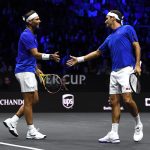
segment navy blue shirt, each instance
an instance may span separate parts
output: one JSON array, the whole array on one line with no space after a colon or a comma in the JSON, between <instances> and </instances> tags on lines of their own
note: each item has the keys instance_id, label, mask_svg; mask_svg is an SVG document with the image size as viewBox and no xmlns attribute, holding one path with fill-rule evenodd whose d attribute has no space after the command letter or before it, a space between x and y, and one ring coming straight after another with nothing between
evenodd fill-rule
<instances>
[{"instance_id":1,"label":"navy blue shirt","mask_svg":"<svg viewBox=\"0 0 150 150\"><path fill-rule=\"evenodd\" d=\"M132 66L135 67L135 63L136 61L135 59L133 46L133 42L138 42L137 34L136 33L133 27L129 25L123 25L125 26L121 26L114 30L113 31L99 47L98 49L103 53L104 51L109 50L110 52L111 57L112 61L112 71L114 71L128 66Z\"/></svg>"},{"instance_id":2,"label":"navy blue shirt","mask_svg":"<svg viewBox=\"0 0 150 150\"><path fill-rule=\"evenodd\" d=\"M15 73L24 72L31 72L35 73L36 65L36 58L31 54L30 50L33 48L37 48L38 46L38 44L35 36L31 31L30 29L25 29L22 33L19 40L18 45L18 55L16 59L16 64Z\"/></svg>"}]
</instances>

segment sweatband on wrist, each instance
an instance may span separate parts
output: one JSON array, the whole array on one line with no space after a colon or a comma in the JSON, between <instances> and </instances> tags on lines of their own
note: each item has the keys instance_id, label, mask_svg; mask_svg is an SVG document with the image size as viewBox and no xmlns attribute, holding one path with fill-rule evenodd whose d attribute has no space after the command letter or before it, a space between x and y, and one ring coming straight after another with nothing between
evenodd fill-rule
<instances>
[{"instance_id":1,"label":"sweatband on wrist","mask_svg":"<svg viewBox=\"0 0 150 150\"><path fill-rule=\"evenodd\" d=\"M82 57L77 57L77 62L79 63L84 62L84 56L80 56Z\"/></svg>"},{"instance_id":2,"label":"sweatband on wrist","mask_svg":"<svg viewBox=\"0 0 150 150\"><path fill-rule=\"evenodd\" d=\"M50 54L42 54L42 60L49 60L50 58Z\"/></svg>"}]
</instances>

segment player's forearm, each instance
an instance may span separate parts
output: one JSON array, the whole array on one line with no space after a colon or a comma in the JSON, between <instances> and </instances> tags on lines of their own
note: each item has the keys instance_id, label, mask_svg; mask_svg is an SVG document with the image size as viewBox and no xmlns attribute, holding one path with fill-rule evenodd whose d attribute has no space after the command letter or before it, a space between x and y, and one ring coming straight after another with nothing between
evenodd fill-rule
<instances>
[{"instance_id":1,"label":"player's forearm","mask_svg":"<svg viewBox=\"0 0 150 150\"><path fill-rule=\"evenodd\" d=\"M43 74L43 73L38 67L37 65L36 67L36 75L39 76L39 74Z\"/></svg>"},{"instance_id":2,"label":"player's forearm","mask_svg":"<svg viewBox=\"0 0 150 150\"><path fill-rule=\"evenodd\" d=\"M40 70L37 65L35 69L36 69L36 72Z\"/></svg>"},{"instance_id":3,"label":"player's forearm","mask_svg":"<svg viewBox=\"0 0 150 150\"><path fill-rule=\"evenodd\" d=\"M100 51L98 50L95 51L90 53L84 56L84 60L87 61L94 59L100 56Z\"/></svg>"},{"instance_id":4,"label":"player's forearm","mask_svg":"<svg viewBox=\"0 0 150 150\"><path fill-rule=\"evenodd\" d=\"M140 65L141 53L141 49L139 43L135 43L137 44L134 44L135 54L136 61L136 65Z\"/></svg>"},{"instance_id":5,"label":"player's forearm","mask_svg":"<svg viewBox=\"0 0 150 150\"><path fill-rule=\"evenodd\" d=\"M136 50L135 54L136 52L136 65L140 65L141 54L140 53L140 49L138 50Z\"/></svg>"},{"instance_id":6,"label":"player's forearm","mask_svg":"<svg viewBox=\"0 0 150 150\"><path fill-rule=\"evenodd\" d=\"M101 53L99 52L101 51L97 50L95 51L90 53L84 56L78 57L77 58L78 63L88 61L93 59L99 57Z\"/></svg>"},{"instance_id":7,"label":"player's forearm","mask_svg":"<svg viewBox=\"0 0 150 150\"><path fill-rule=\"evenodd\" d=\"M38 52L38 49L36 48L32 48L31 50L31 54L37 59L48 60L52 59L52 54L47 54Z\"/></svg>"},{"instance_id":8,"label":"player's forearm","mask_svg":"<svg viewBox=\"0 0 150 150\"><path fill-rule=\"evenodd\" d=\"M38 75L38 67L36 65L36 75Z\"/></svg>"},{"instance_id":9,"label":"player's forearm","mask_svg":"<svg viewBox=\"0 0 150 150\"><path fill-rule=\"evenodd\" d=\"M42 53L37 52L34 56L36 59L41 60L42 58Z\"/></svg>"},{"instance_id":10,"label":"player's forearm","mask_svg":"<svg viewBox=\"0 0 150 150\"><path fill-rule=\"evenodd\" d=\"M36 71L38 70L38 66L35 67Z\"/></svg>"}]
</instances>

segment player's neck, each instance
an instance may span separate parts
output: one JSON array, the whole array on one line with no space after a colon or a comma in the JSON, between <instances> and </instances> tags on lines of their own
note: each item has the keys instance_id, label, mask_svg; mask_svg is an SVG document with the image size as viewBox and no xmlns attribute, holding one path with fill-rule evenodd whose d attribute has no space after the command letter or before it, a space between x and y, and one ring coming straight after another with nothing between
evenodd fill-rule
<instances>
[{"instance_id":1,"label":"player's neck","mask_svg":"<svg viewBox=\"0 0 150 150\"><path fill-rule=\"evenodd\" d=\"M111 28L114 30L120 27L121 25L118 23L114 23L116 24L113 24Z\"/></svg>"},{"instance_id":2,"label":"player's neck","mask_svg":"<svg viewBox=\"0 0 150 150\"><path fill-rule=\"evenodd\" d=\"M32 27L28 26L27 25L27 29L29 29L34 35L34 31Z\"/></svg>"}]
</instances>

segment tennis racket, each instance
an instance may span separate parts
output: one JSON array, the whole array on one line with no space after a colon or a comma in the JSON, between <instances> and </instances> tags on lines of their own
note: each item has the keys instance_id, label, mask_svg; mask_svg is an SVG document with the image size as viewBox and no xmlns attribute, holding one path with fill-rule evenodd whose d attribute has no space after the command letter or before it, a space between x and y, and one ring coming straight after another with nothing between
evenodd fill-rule
<instances>
[{"instance_id":1,"label":"tennis racket","mask_svg":"<svg viewBox=\"0 0 150 150\"><path fill-rule=\"evenodd\" d=\"M137 94L139 94L141 90L140 77L138 74L134 73L133 73L131 74L130 75L129 80L130 86L133 92Z\"/></svg>"},{"instance_id":2,"label":"tennis racket","mask_svg":"<svg viewBox=\"0 0 150 150\"><path fill-rule=\"evenodd\" d=\"M62 89L62 81L60 77L56 74L40 74L39 77L40 81L47 92L51 94L54 94L58 92Z\"/></svg>"}]
</instances>

